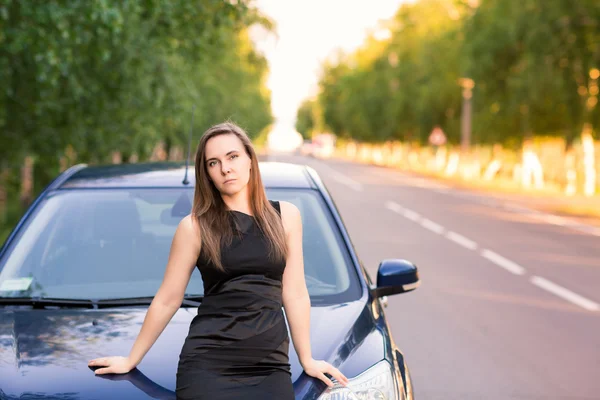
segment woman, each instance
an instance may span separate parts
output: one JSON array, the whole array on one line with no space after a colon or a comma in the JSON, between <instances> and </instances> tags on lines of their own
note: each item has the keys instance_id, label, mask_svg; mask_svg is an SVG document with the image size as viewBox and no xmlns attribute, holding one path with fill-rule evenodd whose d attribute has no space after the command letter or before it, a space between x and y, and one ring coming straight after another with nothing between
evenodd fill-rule
<instances>
[{"instance_id":1,"label":"woman","mask_svg":"<svg viewBox=\"0 0 600 400\"><path fill-rule=\"evenodd\" d=\"M212 127L204 133L197 148L195 164L196 178L193 212L181 221L175 232L163 281L148 311L140 332L128 357L110 357L91 360L88 365L98 368L96 374L127 373L138 365L180 306L192 272L197 265L203 276L205 296L191 325L180 355L177 373L176 396L181 399L294 399L288 355L289 341L286 318L300 363L307 374L321 380L331 387L333 383L325 374L329 374L344 386L348 379L326 361L312 359L309 332L310 302L305 282L302 249L302 223L298 208L291 203L268 201L259 172L256 154L246 133L233 123L223 123Z\"/></svg>"}]
</instances>

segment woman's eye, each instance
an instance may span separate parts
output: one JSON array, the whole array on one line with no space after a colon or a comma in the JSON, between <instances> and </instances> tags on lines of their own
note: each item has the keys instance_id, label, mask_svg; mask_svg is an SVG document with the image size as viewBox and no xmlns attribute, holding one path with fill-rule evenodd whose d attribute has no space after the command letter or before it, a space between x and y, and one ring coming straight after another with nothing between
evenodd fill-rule
<instances>
[{"instance_id":1,"label":"woman's eye","mask_svg":"<svg viewBox=\"0 0 600 400\"><path fill-rule=\"evenodd\" d=\"M209 168L210 167L214 166L216 163L215 161L210 161L212 162L209 162L208 166L209 164Z\"/></svg>"},{"instance_id":2,"label":"woman's eye","mask_svg":"<svg viewBox=\"0 0 600 400\"><path fill-rule=\"evenodd\" d=\"M237 156L239 155L235 154L230 157L231 159L239 157Z\"/></svg>"}]
</instances>

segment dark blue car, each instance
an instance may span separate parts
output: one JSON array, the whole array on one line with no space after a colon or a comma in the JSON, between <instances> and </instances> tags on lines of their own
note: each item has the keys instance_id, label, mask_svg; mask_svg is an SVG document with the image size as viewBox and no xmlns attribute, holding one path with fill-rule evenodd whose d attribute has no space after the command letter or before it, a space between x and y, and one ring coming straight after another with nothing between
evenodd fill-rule
<instances>
[{"instance_id":1,"label":"dark blue car","mask_svg":"<svg viewBox=\"0 0 600 400\"><path fill-rule=\"evenodd\" d=\"M80 164L64 172L38 197L0 250L0 399L121 399L174 398L175 374L179 354L190 324L202 300L203 286L199 271L195 271L188 286L182 306L138 367L127 374L96 376L86 363L92 358L109 355L127 355L139 331L148 307L162 280L173 235L178 223L191 210L194 180L183 184L185 167L177 162L88 167ZM259 166L269 199L290 201L300 208L303 220L303 243L306 280L311 299L311 340L314 358L327 360L342 371L351 381L348 388L327 389L323 383L304 374L291 345L290 356L296 399L351 399L413 399L412 386L406 361L393 340L384 315L381 297L413 290L420 284L416 267L403 259L381 261L375 286L361 264L333 201L315 171L307 167L290 164L264 162Z\"/></svg>"}]
</instances>

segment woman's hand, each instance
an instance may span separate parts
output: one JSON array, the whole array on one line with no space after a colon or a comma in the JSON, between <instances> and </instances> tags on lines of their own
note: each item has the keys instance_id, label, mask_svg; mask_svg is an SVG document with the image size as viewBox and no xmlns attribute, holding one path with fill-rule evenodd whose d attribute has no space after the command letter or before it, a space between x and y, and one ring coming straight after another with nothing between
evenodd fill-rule
<instances>
[{"instance_id":1,"label":"woman's hand","mask_svg":"<svg viewBox=\"0 0 600 400\"><path fill-rule=\"evenodd\" d=\"M124 374L129 372L135 367L128 357L114 356L116 357L107 357L94 359L88 362L88 366L93 367L104 367L95 370L95 374L99 375L111 373L116 374Z\"/></svg>"},{"instance_id":2,"label":"woman's hand","mask_svg":"<svg viewBox=\"0 0 600 400\"><path fill-rule=\"evenodd\" d=\"M311 359L305 364L303 364L303 368L306 374L313 377L317 378L323 381L329 387L333 387L334 383L324 374L326 373L330 375L338 381L341 385L346 386L349 382L347 378L336 368L330 364L325 361Z\"/></svg>"}]
</instances>

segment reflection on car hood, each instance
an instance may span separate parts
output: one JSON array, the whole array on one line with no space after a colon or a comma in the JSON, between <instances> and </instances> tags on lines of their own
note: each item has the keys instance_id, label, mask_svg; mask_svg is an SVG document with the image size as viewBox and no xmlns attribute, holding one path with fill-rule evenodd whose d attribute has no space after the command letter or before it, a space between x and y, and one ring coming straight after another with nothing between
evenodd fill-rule
<instances>
[{"instance_id":1,"label":"reflection on car hood","mask_svg":"<svg viewBox=\"0 0 600 400\"><path fill-rule=\"evenodd\" d=\"M132 399L163 398L175 399L175 376L179 354L192 319L196 314L196 308L180 309L138 367L128 374L97 376L87 365L88 360L102 356L127 355L139 331L146 313L145 307L101 310L62 309L50 310L37 310L22 308L0 308L0 398L18 398L25 394L41 399L46 398L69 399L122 398ZM341 369L349 378L383 357L383 337L376 331L368 308L363 300L334 306L311 307L311 343L314 357L327 360L337 365L343 363ZM290 360L297 399L322 391L324 386L302 373L294 349L290 345ZM354 354L360 354L360 362L356 362ZM353 362L342 363L352 356ZM359 349L368 346L369 351Z\"/></svg>"}]
</instances>

